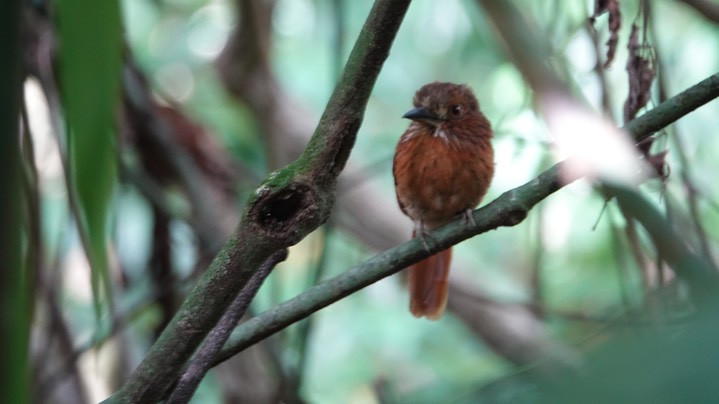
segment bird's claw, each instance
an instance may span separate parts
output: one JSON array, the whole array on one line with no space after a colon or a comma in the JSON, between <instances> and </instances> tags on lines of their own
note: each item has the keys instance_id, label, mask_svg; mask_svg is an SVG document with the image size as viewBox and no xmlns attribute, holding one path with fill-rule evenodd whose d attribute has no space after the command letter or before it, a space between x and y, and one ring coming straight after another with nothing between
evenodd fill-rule
<instances>
[{"instance_id":1,"label":"bird's claw","mask_svg":"<svg viewBox=\"0 0 719 404\"><path fill-rule=\"evenodd\" d=\"M429 241L433 239L429 231L425 228L423 223L421 221L415 224L414 235L420 239L425 250L429 252L432 252Z\"/></svg>"},{"instance_id":2,"label":"bird's claw","mask_svg":"<svg viewBox=\"0 0 719 404\"><path fill-rule=\"evenodd\" d=\"M474 227L478 226L477 225L473 215L473 210L471 209L466 209L463 214L465 222L465 225L470 225L470 224Z\"/></svg>"},{"instance_id":3,"label":"bird's claw","mask_svg":"<svg viewBox=\"0 0 719 404\"><path fill-rule=\"evenodd\" d=\"M428 240L432 238L429 232L424 230L420 232L420 237L419 237L425 249L429 252L431 252L431 249Z\"/></svg>"}]
</instances>

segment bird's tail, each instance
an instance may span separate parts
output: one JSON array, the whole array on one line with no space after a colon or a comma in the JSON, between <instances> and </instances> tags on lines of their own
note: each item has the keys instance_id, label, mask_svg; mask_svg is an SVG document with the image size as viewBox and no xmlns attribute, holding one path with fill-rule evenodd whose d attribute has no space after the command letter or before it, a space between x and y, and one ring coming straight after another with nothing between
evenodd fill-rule
<instances>
[{"instance_id":1,"label":"bird's tail","mask_svg":"<svg viewBox=\"0 0 719 404\"><path fill-rule=\"evenodd\" d=\"M452 252L450 247L415 264L408 269L408 280L410 300L410 311L416 317L425 317L430 320L438 320L442 315L446 307L448 295L448 279Z\"/></svg>"}]
</instances>

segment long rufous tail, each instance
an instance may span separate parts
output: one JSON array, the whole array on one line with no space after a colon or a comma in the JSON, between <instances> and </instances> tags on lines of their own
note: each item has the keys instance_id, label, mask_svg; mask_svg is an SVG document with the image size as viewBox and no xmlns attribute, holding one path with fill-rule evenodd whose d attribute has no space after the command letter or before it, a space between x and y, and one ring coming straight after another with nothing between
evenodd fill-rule
<instances>
[{"instance_id":1,"label":"long rufous tail","mask_svg":"<svg viewBox=\"0 0 719 404\"><path fill-rule=\"evenodd\" d=\"M442 315L446 306L448 295L448 279L452 252L450 248L425 259L415 264L408 269L408 280L410 300L410 310L415 317L425 317L430 320L438 320Z\"/></svg>"}]
</instances>

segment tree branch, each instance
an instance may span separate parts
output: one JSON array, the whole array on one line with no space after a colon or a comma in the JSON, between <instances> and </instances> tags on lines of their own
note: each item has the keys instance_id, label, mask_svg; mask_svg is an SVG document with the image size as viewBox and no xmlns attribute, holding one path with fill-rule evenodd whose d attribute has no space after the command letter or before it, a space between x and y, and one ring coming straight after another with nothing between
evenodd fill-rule
<instances>
[{"instance_id":1,"label":"tree branch","mask_svg":"<svg viewBox=\"0 0 719 404\"><path fill-rule=\"evenodd\" d=\"M415 239L380 253L340 275L322 282L299 295L255 317L240 325L218 357L218 363L317 311L430 255L471 237L504 226L513 226L521 222L537 203L569 183L579 179L579 175L567 176L563 170L569 161L565 160L555 165L524 185L506 192L483 208L474 211L473 215L476 225L466 225L463 220L455 221L432 232L431 239L435 242L430 251L425 250L421 242ZM715 74L670 99L624 126L624 130L631 134L637 142L643 139L719 96L719 74Z\"/></svg>"},{"instance_id":2,"label":"tree branch","mask_svg":"<svg viewBox=\"0 0 719 404\"><path fill-rule=\"evenodd\" d=\"M409 4L410 0L376 0L349 58L340 83L336 87L317 128L304 153L298 160L268 177L251 197L237 230L215 258L205 274L131 377L116 394L109 398L107 402L157 402L180 375L184 366L201 342L218 321L239 291L267 258L277 251L295 244L327 220L334 203L336 179L346 163L362 120L367 101Z\"/></svg>"},{"instance_id":3,"label":"tree branch","mask_svg":"<svg viewBox=\"0 0 719 404\"><path fill-rule=\"evenodd\" d=\"M288 250L281 250L269 257L252 277L232 303L213 330L209 333L202 347L200 348L169 398L165 403L169 404L186 403L190 401L201 381L211 367L215 357L230 336L232 331L245 313L251 301L266 278L276 265L287 258Z\"/></svg>"}]
</instances>

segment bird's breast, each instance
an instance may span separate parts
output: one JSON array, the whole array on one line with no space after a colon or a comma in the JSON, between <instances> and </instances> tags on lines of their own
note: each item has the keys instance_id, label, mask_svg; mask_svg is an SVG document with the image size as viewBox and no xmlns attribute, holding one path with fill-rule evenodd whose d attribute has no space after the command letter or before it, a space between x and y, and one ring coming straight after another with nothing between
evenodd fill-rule
<instances>
[{"instance_id":1,"label":"bird's breast","mask_svg":"<svg viewBox=\"0 0 719 404\"><path fill-rule=\"evenodd\" d=\"M490 184L494 172L493 153L489 140L463 144L450 135L445 138L427 134L411 133L407 131L398 145L394 165L395 182L398 200L401 208L412 220L421 220L431 227L439 226L449 221L456 215L468 209L474 208L485 194Z\"/></svg>"}]
</instances>

